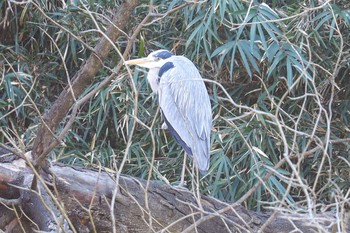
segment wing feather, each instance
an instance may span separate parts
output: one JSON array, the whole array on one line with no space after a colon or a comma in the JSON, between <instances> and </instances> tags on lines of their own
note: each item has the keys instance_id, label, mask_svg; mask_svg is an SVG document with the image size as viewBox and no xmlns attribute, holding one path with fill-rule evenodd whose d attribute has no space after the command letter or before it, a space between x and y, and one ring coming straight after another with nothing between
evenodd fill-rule
<instances>
[{"instance_id":1,"label":"wing feather","mask_svg":"<svg viewBox=\"0 0 350 233\"><path fill-rule=\"evenodd\" d=\"M184 57L176 56L166 59L174 63L174 67L165 72L161 77L158 90L159 96L159 103L167 123L175 131L177 135L173 134L175 138L190 156L191 155L186 148L186 146L190 149L200 171L204 173L208 170L209 164L210 134L212 123L211 109L210 100L203 80L198 71L191 61Z\"/></svg>"}]
</instances>

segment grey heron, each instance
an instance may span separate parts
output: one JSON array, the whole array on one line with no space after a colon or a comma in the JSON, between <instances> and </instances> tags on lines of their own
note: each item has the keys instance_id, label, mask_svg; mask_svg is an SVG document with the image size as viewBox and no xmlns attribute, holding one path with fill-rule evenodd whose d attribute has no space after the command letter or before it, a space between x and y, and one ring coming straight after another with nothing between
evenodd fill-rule
<instances>
[{"instance_id":1,"label":"grey heron","mask_svg":"<svg viewBox=\"0 0 350 233\"><path fill-rule=\"evenodd\" d=\"M125 61L129 65L137 65L149 69L147 78L152 90L157 94L161 111L165 122L164 123L172 135L190 157L194 159L195 163L202 175L206 174L208 170L210 161L210 135L212 124L212 117L210 99L203 80L198 70L190 60L183 56L176 56L172 53L166 50L158 50L149 54L147 57L143 58Z\"/></svg>"}]
</instances>

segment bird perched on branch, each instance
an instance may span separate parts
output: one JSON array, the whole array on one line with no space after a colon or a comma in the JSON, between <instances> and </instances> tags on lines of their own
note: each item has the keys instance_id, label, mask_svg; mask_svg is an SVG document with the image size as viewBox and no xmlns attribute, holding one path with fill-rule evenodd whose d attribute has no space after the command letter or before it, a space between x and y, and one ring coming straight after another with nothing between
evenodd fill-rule
<instances>
[{"instance_id":1,"label":"bird perched on branch","mask_svg":"<svg viewBox=\"0 0 350 233\"><path fill-rule=\"evenodd\" d=\"M153 91L157 93L159 97L159 104L165 121L162 128L167 128L175 139L182 147L189 156L194 159L195 163L199 170L203 175L207 173L210 161L210 135L212 123L212 117L210 100L203 80L199 72L195 66L190 60L183 56L177 56L166 50L158 50L149 54L147 57L143 58L126 61L127 65L137 65L149 69L147 78Z\"/></svg>"}]
</instances>

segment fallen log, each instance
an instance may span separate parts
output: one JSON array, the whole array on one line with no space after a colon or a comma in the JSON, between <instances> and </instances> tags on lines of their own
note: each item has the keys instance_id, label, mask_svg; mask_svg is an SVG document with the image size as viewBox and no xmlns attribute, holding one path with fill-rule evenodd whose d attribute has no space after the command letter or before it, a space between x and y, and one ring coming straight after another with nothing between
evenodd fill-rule
<instances>
[{"instance_id":1,"label":"fallen log","mask_svg":"<svg viewBox=\"0 0 350 233\"><path fill-rule=\"evenodd\" d=\"M116 217L116 232L210 232L257 232L272 214L249 211L240 205L232 203L225 203L207 196L196 197L193 192L183 189L176 188L157 181L148 181L126 176L120 176L119 187L116 187L115 175L102 169L90 169L59 164L51 164L50 170L52 174L49 184L42 183L43 179L39 179L39 190L30 190L30 183L35 174L21 158L8 163L0 163L0 199L0 229L10 232L19 232L18 228L27 233L29 229L42 230L56 232L58 228L65 232L112 232L113 228L110 205L114 189L118 188L114 213ZM307 215L277 213L265 228L263 232L290 232L297 229L301 232L315 232L322 226L323 231L331 231L337 222L336 215L331 213L317 214L317 223ZM6 200L17 200L13 203L6 202Z\"/></svg>"}]
</instances>

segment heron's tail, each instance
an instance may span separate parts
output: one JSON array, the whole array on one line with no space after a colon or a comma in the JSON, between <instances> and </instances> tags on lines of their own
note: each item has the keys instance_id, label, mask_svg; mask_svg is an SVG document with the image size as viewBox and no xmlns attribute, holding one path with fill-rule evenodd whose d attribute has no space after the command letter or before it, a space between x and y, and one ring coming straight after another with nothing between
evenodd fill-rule
<instances>
[{"instance_id":1,"label":"heron's tail","mask_svg":"<svg viewBox=\"0 0 350 233\"><path fill-rule=\"evenodd\" d=\"M197 165L198 169L203 176L206 175L209 168L210 161L209 146L210 146L207 140L199 140L199 142L195 144L197 145L196 148L194 158Z\"/></svg>"}]
</instances>

